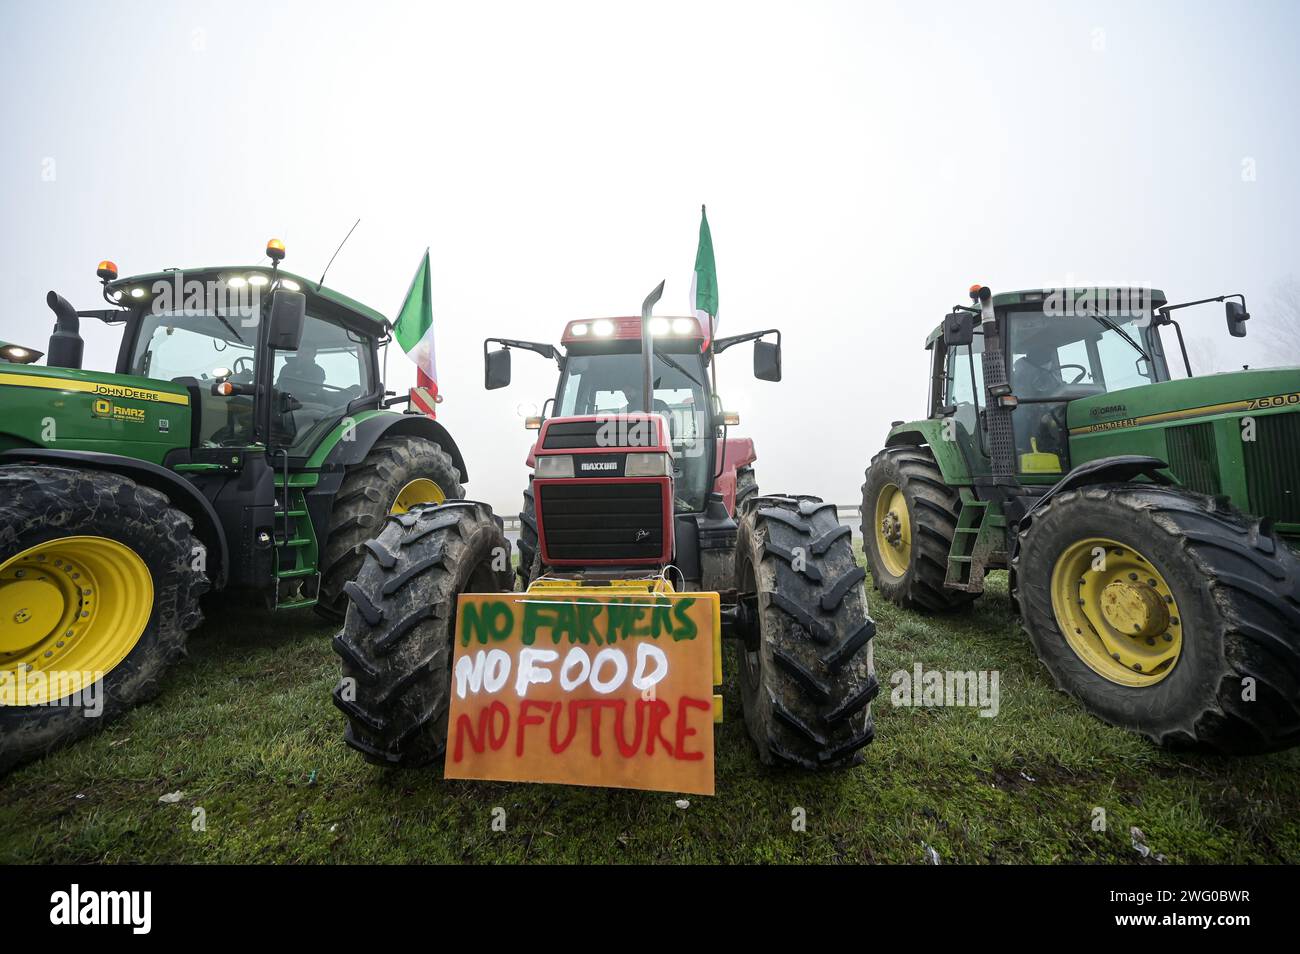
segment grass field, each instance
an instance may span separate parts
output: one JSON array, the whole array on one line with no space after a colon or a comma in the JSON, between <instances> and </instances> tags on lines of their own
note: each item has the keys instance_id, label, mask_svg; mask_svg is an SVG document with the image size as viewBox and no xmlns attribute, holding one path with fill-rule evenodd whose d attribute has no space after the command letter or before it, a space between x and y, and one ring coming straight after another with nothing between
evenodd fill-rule
<instances>
[{"instance_id":1,"label":"grass field","mask_svg":"<svg viewBox=\"0 0 1300 954\"><path fill-rule=\"evenodd\" d=\"M546 786L442 781L438 770L387 772L366 765L341 743L342 718L328 699L339 669L329 646L330 627L310 613L272 616L222 600L208 607L209 622L192 637L190 657L173 672L161 697L91 738L0 779L0 862L926 862L931 847L942 862L1167 862L1300 862L1300 751L1246 760L1167 754L1092 719L1054 689L1011 617L1002 574L971 613L933 621L871 601L879 626L875 661L885 690L876 703L877 737L863 766L841 773L815 776L760 767L745 733L736 692L727 690L728 721L718 729L717 797L693 797L685 810L668 794ZM927 668L999 671L1002 706L996 718L981 718L973 708L902 708L889 704L889 673L917 663ZM1146 858L1132 845L1131 826L1141 828L1151 852ZM493 831L493 808L505 809L506 831ZM1105 811L1105 831L1094 828L1098 808ZM161 804L159 796L180 791L180 801ZM207 830L195 830L199 808Z\"/></svg>"}]
</instances>

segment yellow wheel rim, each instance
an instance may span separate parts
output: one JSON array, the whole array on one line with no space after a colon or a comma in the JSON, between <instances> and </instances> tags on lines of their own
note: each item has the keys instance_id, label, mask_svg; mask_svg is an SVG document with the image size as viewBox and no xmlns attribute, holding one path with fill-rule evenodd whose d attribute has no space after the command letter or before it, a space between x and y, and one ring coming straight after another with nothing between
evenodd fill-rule
<instances>
[{"instance_id":1,"label":"yellow wheel rim","mask_svg":"<svg viewBox=\"0 0 1300 954\"><path fill-rule=\"evenodd\" d=\"M909 514L905 497L898 485L888 484L877 495L875 510L875 547L886 570L894 577L902 577L909 569L912 539Z\"/></svg>"},{"instance_id":2,"label":"yellow wheel rim","mask_svg":"<svg viewBox=\"0 0 1300 954\"><path fill-rule=\"evenodd\" d=\"M440 504L446 501L446 494L436 482L427 478L417 478L407 483L398 493L390 509L390 514L400 514L408 512L414 506L427 503Z\"/></svg>"},{"instance_id":3,"label":"yellow wheel rim","mask_svg":"<svg viewBox=\"0 0 1300 954\"><path fill-rule=\"evenodd\" d=\"M1147 687L1162 681L1174 667L1181 651L1183 622L1175 597L1159 570L1136 549L1106 538L1088 538L1074 543L1061 554L1053 569L1050 587L1056 621L1072 650L1093 670L1111 682L1132 687Z\"/></svg>"},{"instance_id":4,"label":"yellow wheel rim","mask_svg":"<svg viewBox=\"0 0 1300 954\"><path fill-rule=\"evenodd\" d=\"M133 649L145 629L153 609L154 590L150 570L134 550L112 539L94 536L74 536L54 539L24 550L0 564L0 705L39 705L63 699L94 683L120 664Z\"/></svg>"}]
</instances>

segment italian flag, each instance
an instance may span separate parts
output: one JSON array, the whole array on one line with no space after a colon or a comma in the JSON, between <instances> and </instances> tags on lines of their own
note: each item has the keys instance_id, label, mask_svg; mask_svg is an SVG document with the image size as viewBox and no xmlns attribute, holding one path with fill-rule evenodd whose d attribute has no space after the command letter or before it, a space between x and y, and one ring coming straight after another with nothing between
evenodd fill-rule
<instances>
[{"instance_id":1,"label":"italian flag","mask_svg":"<svg viewBox=\"0 0 1300 954\"><path fill-rule=\"evenodd\" d=\"M427 249L413 279L394 326L394 336L406 354L417 366L417 387L429 390L432 401L437 401L436 361L431 298L431 286L429 253Z\"/></svg>"},{"instance_id":2,"label":"italian flag","mask_svg":"<svg viewBox=\"0 0 1300 954\"><path fill-rule=\"evenodd\" d=\"M718 309L718 297L716 268L712 240L705 209L702 204L698 247L690 295L690 305L705 331L704 349L708 347L712 340Z\"/></svg>"}]
</instances>

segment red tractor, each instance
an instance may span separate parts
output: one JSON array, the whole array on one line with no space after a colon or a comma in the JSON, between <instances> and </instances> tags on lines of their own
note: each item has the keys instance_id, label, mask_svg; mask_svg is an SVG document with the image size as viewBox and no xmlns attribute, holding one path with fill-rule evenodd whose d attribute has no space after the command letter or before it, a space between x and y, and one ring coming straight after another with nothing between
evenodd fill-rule
<instances>
[{"instance_id":1,"label":"red tractor","mask_svg":"<svg viewBox=\"0 0 1300 954\"><path fill-rule=\"evenodd\" d=\"M754 342L754 375L761 380L781 380L780 331L773 330L709 339L696 318L651 316L662 285L643 305L642 316L570 321L560 345L492 338L484 342L486 388L508 385L512 350L527 350L556 361L561 372L549 416L527 421L540 432L527 460L532 471L520 516L519 603L539 596L568 599L610 590L697 596L714 602L715 683L721 684L721 635L739 640L740 693L747 727L762 761L819 769L856 764L874 732L869 703L878 691L870 644L874 629L848 527L841 524L834 505L812 496L760 495L754 477L752 440L730 436L738 417L725 411L716 391L716 356L739 343ZM501 523L483 503L451 501L390 518L347 592L352 602L336 644L345 674L334 699L349 718L345 741L377 765L410 765L435 761L446 752L459 596L513 588ZM721 697L715 697L714 721L721 718Z\"/></svg>"}]
</instances>

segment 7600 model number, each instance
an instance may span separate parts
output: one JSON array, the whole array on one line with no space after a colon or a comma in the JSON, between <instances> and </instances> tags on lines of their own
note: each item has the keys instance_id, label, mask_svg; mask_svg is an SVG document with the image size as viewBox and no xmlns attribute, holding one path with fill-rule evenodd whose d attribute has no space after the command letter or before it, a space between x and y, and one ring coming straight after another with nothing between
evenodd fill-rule
<instances>
[{"instance_id":1,"label":"7600 model number","mask_svg":"<svg viewBox=\"0 0 1300 954\"><path fill-rule=\"evenodd\" d=\"M1255 410L1300 405L1300 391L1286 394L1276 395L1251 400L1247 402L1248 410Z\"/></svg>"}]
</instances>

